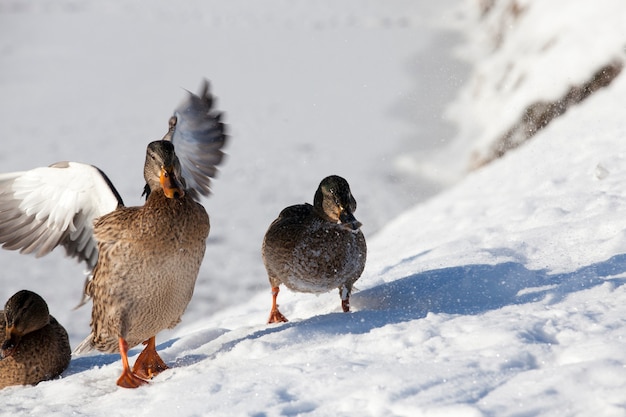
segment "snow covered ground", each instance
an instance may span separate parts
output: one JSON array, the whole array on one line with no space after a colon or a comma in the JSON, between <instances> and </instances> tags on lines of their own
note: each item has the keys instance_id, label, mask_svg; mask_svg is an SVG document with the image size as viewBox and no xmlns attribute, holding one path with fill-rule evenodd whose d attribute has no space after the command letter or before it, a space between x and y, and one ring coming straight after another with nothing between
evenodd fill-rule
<instances>
[{"instance_id":1,"label":"snow covered ground","mask_svg":"<svg viewBox=\"0 0 626 417\"><path fill-rule=\"evenodd\" d=\"M121 369L118 355L76 356L60 380L0 390L1 415L85 415L412 416L626 416L626 213L625 75L555 121L529 143L424 201L447 184L446 168L467 163L455 153L437 155L455 132L440 116L465 76L465 68L450 56L456 37L446 29L460 2L315 2L186 2L176 6L160 1L144 11L135 3L24 2L0 0L0 119L4 129L2 171L20 170L66 158L95 164L106 170L129 204L138 204L145 142L160 137L183 88L195 89L201 76L208 76L233 129L228 159L206 205L214 225L195 296L179 327L158 336L162 357L173 367L139 390L123 390L113 384ZM318 296L280 292L281 311L292 321L281 325L264 325L271 301L259 253L263 231L284 205L310 200L320 178L333 171L350 181L368 242L368 264L352 301L353 313L343 314L336 293ZM53 314L68 328L73 346L88 333L89 309L70 311L80 294L83 269L58 253L39 260L2 250L0 280L4 298L25 286L48 299ZM442 159L440 183L408 177L416 148ZM598 32L598 42L613 43L617 32ZM626 12L613 4L606 13ZM555 50L567 58L572 49ZM530 72L534 60L523 61Z\"/></svg>"}]
</instances>

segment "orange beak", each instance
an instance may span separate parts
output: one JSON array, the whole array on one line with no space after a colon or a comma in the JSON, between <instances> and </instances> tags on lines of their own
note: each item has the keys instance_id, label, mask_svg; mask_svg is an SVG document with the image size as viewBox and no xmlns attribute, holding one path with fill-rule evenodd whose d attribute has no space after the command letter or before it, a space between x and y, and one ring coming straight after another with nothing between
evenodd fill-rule
<instances>
[{"instance_id":1,"label":"orange beak","mask_svg":"<svg viewBox=\"0 0 626 417\"><path fill-rule=\"evenodd\" d=\"M176 176L173 170L173 167L169 166L170 167L162 167L160 174L160 183L163 189L165 196L169 198L181 198L185 195L184 188Z\"/></svg>"}]
</instances>

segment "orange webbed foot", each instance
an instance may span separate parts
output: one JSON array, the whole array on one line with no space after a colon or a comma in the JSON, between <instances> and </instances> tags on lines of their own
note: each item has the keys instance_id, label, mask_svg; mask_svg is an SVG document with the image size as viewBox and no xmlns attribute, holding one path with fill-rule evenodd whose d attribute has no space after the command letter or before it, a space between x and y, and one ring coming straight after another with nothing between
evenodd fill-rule
<instances>
[{"instance_id":1,"label":"orange webbed foot","mask_svg":"<svg viewBox=\"0 0 626 417\"><path fill-rule=\"evenodd\" d=\"M269 324L273 323L288 322L288 321L284 316L278 309L277 301L277 297L279 292L279 288L280 287L276 286L272 288L271 292L272 296L272 306L269 318L267 323Z\"/></svg>"},{"instance_id":2,"label":"orange webbed foot","mask_svg":"<svg viewBox=\"0 0 626 417\"><path fill-rule=\"evenodd\" d=\"M139 377L132 372L131 372L128 361L128 344L124 339L120 337L119 340L119 345L120 353L122 361L123 369L122 375L118 378L117 383L118 386L126 388L136 388L149 382Z\"/></svg>"},{"instance_id":3,"label":"orange webbed foot","mask_svg":"<svg viewBox=\"0 0 626 417\"><path fill-rule=\"evenodd\" d=\"M147 346L140 354L133 367L133 373L139 377L147 380L151 379L163 371L169 368L157 353L155 342L155 338L154 336L142 343Z\"/></svg>"},{"instance_id":4,"label":"orange webbed foot","mask_svg":"<svg viewBox=\"0 0 626 417\"><path fill-rule=\"evenodd\" d=\"M124 388L137 388L143 385L148 384L148 381L144 380L133 373L129 370L124 370L124 371L117 381L117 385Z\"/></svg>"},{"instance_id":5,"label":"orange webbed foot","mask_svg":"<svg viewBox=\"0 0 626 417\"><path fill-rule=\"evenodd\" d=\"M269 324L273 323L288 322L288 319L277 309L273 309L271 312L267 323Z\"/></svg>"}]
</instances>

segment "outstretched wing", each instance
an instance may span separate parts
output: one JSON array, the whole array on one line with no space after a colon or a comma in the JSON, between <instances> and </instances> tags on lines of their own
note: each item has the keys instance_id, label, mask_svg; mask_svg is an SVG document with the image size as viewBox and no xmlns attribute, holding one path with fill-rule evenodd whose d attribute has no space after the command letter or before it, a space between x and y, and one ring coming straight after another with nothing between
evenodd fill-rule
<instances>
[{"instance_id":1,"label":"outstretched wing","mask_svg":"<svg viewBox=\"0 0 626 417\"><path fill-rule=\"evenodd\" d=\"M188 92L189 96L175 111L170 121L170 129L164 140L172 141L181 164L182 175L186 182L186 187L194 199L198 200L200 194L206 196L210 194L210 178L214 178L218 172L217 167L224 157L223 147L227 140L226 127L221 120L222 113L214 109L214 97L210 94L208 81L204 80L198 95Z\"/></svg>"},{"instance_id":2,"label":"outstretched wing","mask_svg":"<svg viewBox=\"0 0 626 417\"><path fill-rule=\"evenodd\" d=\"M23 253L34 253L39 257L47 254L59 245L64 246L68 255L86 262L90 268L94 268L98 257L96 241L93 236L93 225L94 219L114 210L123 203L118 193L104 173L94 166L73 162L60 162L47 167L36 168L28 171L0 174L0 243L5 249L18 250Z\"/></svg>"}]
</instances>

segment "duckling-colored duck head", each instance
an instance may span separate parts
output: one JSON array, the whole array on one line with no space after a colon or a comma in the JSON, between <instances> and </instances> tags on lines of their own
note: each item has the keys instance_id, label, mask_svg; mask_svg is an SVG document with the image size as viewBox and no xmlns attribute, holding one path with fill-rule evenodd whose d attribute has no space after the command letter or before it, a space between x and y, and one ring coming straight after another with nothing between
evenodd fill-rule
<instances>
[{"instance_id":1,"label":"duckling-colored duck head","mask_svg":"<svg viewBox=\"0 0 626 417\"><path fill-rule=\"evenodd\" d=\"M322 180L314 196L314 208L319 215L329 221L340 224L351 230L358 230L362 224L355 218L353 213L356 211L357 203L351 193L348 182L340 176L333 175L327 177Z\"/></svg>"},{"instance_id":2,"label":"duckling-colored duck head","mask_svg":"<svg viewBox=\"0 0 626 417\"><path fill-rule=\"evenodd\" d=\"M42 328L50 323L50 317L47 304L43 298L32 291L22 290L15 294L7 301L4 311L6 322L5 334L6 334L5 340L0 349L1 358L9 357L16 351L23 336Z\"/></svg>"},{"instance_id":3,"label":"duckling-colored duck head","mask_svg":"<svg viewBox=\"0 0 626 417\"><path fill-rule=\"evenodd\" d=\"M174 151L174 146L171 142L164 140L158 140L150 143L147 148L144 169L144 177L146 181L144 192L147 198L151 192L162 189L167 198L182 198L185 194L185 180L182 178L180 162Z\"/></svg>"}]
</instances>

